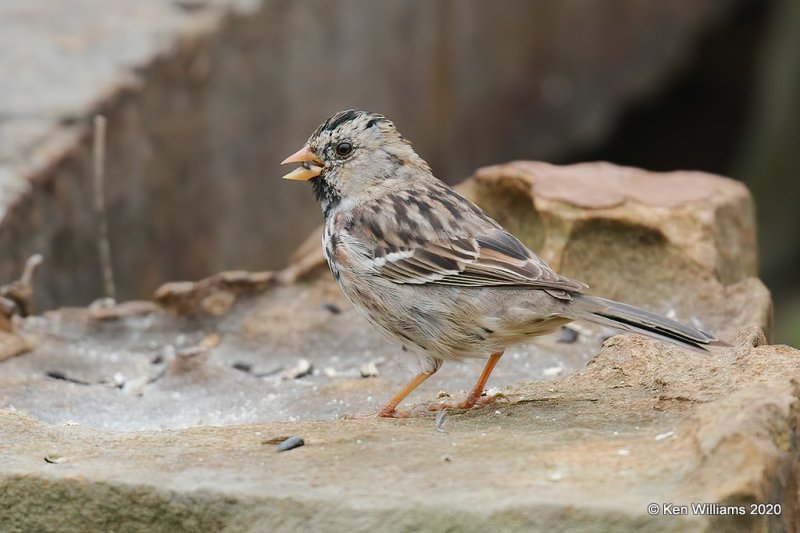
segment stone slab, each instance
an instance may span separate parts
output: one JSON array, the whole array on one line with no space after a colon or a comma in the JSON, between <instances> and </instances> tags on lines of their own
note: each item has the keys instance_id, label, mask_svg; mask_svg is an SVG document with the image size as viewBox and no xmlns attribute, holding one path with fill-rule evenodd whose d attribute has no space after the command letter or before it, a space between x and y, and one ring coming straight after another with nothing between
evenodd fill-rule
<instances>
[{"instance_id":1,"label":"stone slab","mask_svg":"<svg viewBox=\"0 0 800 533\"><path fill-rule=\"evenodd\" d=\"M300 528L317 530L458 531L561 529L603 531L709 531L793 531L797 524L798 451L797 446L799 351L782 346L758 346L764 337L753 331L737 338L737 347L707 356L693 355L636 336L617 337L609 343L586 369L551 383L535 383L505 390L510 401L464 413L452 412L438 432L433 413L404 420L361 419L246 425L132 433L109 432L79 425L51 426L6 410L0 412L0 522L5 530L76 531L111 527L128 531L286 531ZM647 514L649 503L687 505L696 502L748 507L757 502L782 504L780 516L668 516ZM293 434L303 437L306 446L278 454L273 443Z\"/></svg>"}]
</instances>

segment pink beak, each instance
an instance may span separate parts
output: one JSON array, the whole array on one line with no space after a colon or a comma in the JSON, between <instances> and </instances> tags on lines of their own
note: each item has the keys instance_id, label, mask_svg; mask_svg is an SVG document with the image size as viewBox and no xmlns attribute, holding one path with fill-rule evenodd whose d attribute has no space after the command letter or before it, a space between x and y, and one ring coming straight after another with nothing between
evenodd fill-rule
<instances>
[{"instance_id":1,"label":"pink beak","mask_svg":"<svg viewBox=\"0 0 800 533\"><path fill-rule=\"evenodd\" d=\"M282 165L293 163L301 163L301 166L293 171L283 176L283 179L305 181L313 178L319 176L323 169L323 163L313 151L306 145L299 150L281 162Z\"/></svg>"}]
</instances>

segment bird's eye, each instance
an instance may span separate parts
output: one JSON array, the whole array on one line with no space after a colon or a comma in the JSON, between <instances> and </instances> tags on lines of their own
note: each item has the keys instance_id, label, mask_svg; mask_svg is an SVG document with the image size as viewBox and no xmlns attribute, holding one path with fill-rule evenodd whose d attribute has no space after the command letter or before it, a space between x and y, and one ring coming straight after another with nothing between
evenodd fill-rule
<instances>
[{"instance_id":1,"label":"bird's eye","mask_svg":"<svg viewBox=\"0 0 800 533\"><path fill-rule=\"evenodd\" d=\"M349 155L352 151L352 144L348 142L342 142L336 145L335 151L337 155L341 157L345 157Z\"/></svg>"}]
</instances>

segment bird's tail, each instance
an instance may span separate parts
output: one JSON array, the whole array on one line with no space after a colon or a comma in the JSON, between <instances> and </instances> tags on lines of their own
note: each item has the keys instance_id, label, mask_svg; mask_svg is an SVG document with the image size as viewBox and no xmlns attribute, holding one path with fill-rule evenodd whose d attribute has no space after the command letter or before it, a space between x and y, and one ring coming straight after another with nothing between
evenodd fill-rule
<instances>
[{"instance_id":1,"label":"bird's tail","mask_svg":"<svg viewBox=\"0 0 800 533\"><path fill-rule=\"evenodd\" d=\"M677 345L705 352L708 346L730 346L704 331L630 305L598 297L586 295L573 295L573 300L570 310L574 312L572 318L589 321L601 325L641 334L670 342Z\"/></svg>"}]
</instances>

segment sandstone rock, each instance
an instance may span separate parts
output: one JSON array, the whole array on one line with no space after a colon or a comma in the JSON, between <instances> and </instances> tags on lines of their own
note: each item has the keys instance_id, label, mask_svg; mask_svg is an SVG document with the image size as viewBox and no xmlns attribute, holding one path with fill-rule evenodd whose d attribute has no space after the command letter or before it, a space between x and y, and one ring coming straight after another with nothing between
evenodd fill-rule
<instances>
[{"instance_id":1,"label":"sandstone rock","mask_svg":"<svg viewBox=\"0 0 800 533\"><path fill-rule=\"evenodd\" d=\"M219 316L228 312L240 294L253 294L266 288L278 278L274 272L258 272L230 271L220 273L195 283L189 282L171 282L163 285L156 290L154 298L162 307L184 314L207 314L215 316Z\"/></svg>"},{"instance_id":2,"label":"sandstone rock","mask_svg":"<svg viewBox=\"0 0 800 533\"><path fill-rule=\"evenodd\" d=\"M627 531L792 530L798 521L797 484L800 471L797 435L800 351L783 346L757 346L758 335L741 336L741 345L706 356L691 354L637 336L614 337L585 369L550 383L535 383L503 389L510 402L462 413L451 412L441 433L435 429L435 415L423 411L411 420L360 419L260 424L121 434L78 425L50 426L10 411L0 411L0 510L0 522L6 530L75 531L110 527L129 530L180 531L311 529L319 531L354 530L510 530L581 529ZM689 506L693 501L749 508L752 502L780 503L779 516L663 516L664 505ZM303 436L304 447L278 454L270 443L289 435ZM658 504L658 516L648 515L648 504Z\"/></svg>"},{"instance_id":3,"label":"sandstone rock","mask_svg":"<svg viewBox=\"0 0 800 533\"><path fill-rule=\"evenodd\" d=\"M0 365L0 408L13 406L23 413L57 425L71 420L86 425L127 431L151 429L293 420L334 419L342 415L375 412L391 390L400 389L409 378L408 361L399 347L390 345L358 316L329 277L316 275L299 282L282 281L283 275L272 276L270 284L263 286L261 273L251 277L237 272L234 280L227 273L176 291L174 283L159 291L168 305L166 311L139 303L121 304L100 313L94 309L64 309L18 321L16 332L36 349ZM551 379L547 370L558 367L567 373L582 367L600 346L602 331L582 328L576 343L559 344L555 335L509 351L493 378L493 383L502 384L534 379ZM480 370L480 360L461 365L451 365L429 380L414 399L430 399L443 388L455 394L470 387ZM205 301L219 291L232 294L237 286L236 301L225 315L206 313ZM304 358L315 371L299 379L285 380L281 377L296 366ZM373 361L380 376L363 379L360 368Z\"/></svg>"},{"instance_id":4,"label":"sandstone rock","mask_svg":"<svg viewBox=\"0 0 800 533\"><path fill-rule=\"evenodd\" d=\"M745 186L739 182L714 175L692 171L658 173L600 162L562 166L530 161L518 161L478 170L473 179L464 184L464 190L480 201L486 210L510 226L557 268L584 271L583 263L600 259L608 254L595 254L583 248L609 244L603 234L612 232L619 246L650 247L636 252L648 263L642 266L671 269L661 249L674 249L673 256L679 256L690 266L676 265L672 278L687 274L712 276L726 286L757 274L756 238L753 200ZM600 280L599 286L609 291L608 283ZM622 264L619 268L633 270L633 266ZM628 234L632 242L625 242L621 237Z\"/></svg>"},{"instance_id":5,"label":"sandstone rock","mask_svg":"<svg viewBox=\"0 0 800 533\"><path fill-rule=\"evenodd\" d=\"M35 255L28 259L22 274L19 279L0 287L0 361L16 356L29 350L33 346L14 331L15 316L27 316L30 312L33 293L33 277L42 260L41 255Z\"/></svg>"},{"instance_id":6,"label":"sandstone rock","mask_svg":"<svg viewBox=\"0 0 800 533\"><path fill-rule=\"evenodd\" d=\"M29 350L31 346L16 334L0 330L0 361L14 357Z\"/></svg>"}]
</instances>

